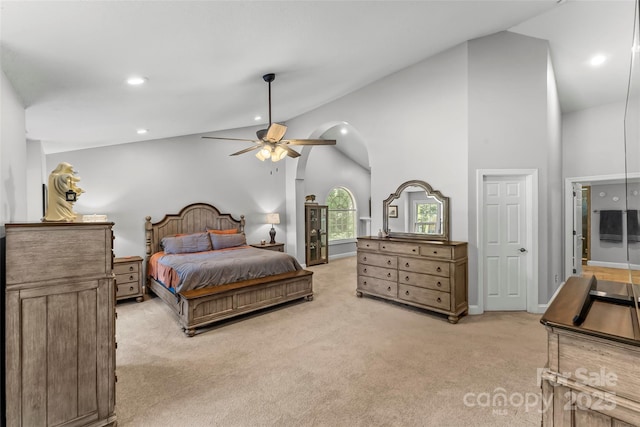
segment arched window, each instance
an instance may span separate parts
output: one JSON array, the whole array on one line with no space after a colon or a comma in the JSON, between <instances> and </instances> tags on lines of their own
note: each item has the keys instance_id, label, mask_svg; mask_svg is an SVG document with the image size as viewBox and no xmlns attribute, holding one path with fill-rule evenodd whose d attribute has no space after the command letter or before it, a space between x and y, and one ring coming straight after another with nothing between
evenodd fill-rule
<instances>
[{"instance_id":1,"label":"arched window","mask_svg":"<svg viewBox=\"0 0 640 427\"><path fill-rule=\"evenodd\" d=\"M328 214L328 235L329 241L352 239L356 239L356 208L353 196L348 189L341 187L336 187L330 191L327 198Z\"/></svg>"}]
</instances>

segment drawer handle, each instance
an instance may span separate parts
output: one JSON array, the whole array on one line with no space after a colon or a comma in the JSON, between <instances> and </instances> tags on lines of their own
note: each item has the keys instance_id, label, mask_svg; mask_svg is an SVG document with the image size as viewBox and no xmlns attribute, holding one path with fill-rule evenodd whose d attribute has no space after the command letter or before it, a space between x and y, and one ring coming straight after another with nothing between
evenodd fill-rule
<instances>
[{"instance_id":1,"label":"drawer handle","mask_svg":"<svg viewBox=\"0 0 640 427\"><path fill-rule=\"evenodd\" d=\"M130 288L130 291L134 291L132 290L134 289L132 285Z\"/></svg>"},{"instance_id":2,"label":"drawer handle","mask_svg":"<svg viewBox=\"0 0 640 427\"><path fill-rule=\"evenodd\" d=\"M435 251L434 249L433 254L437 254L438 253L436 249Z\"/></svg>"},{"instance_id":3,"label":"drawer handle","mask_svg":"<svg viewBox=\"0 0 640 427\"><path fill-rule=\"evenodd\" d=\"M405 295L409 295L409 291L407 289L405 292Z\"/></svg>"},{"instance_id":4,"label":"drawer handle","mask_svg":"<svg viewBox=\"0 0 640 427\"><path fill-rule=\"evenodd\" d=\"M391 263L391 260L388 260L387 263L389 265L391 265L392 261Z\"/></svg>"},{"instance_id":5,"label":"drawer handle","mask_svg":"<svg viewBox=\"0 0 640 427\"><path fill-rule=\"evenodd\" d=\"M391 277L391 273L388 273L387 276L388 277L390 278Z\"/></svg>"},{"instance_id":6,"label":"drawer handle","mask_svg":"<svg viewBox=\"0 0 640 427\"><path fill-rule=\"evenodd\" d=\"M366 273L367 272L367 268L364 268L363 271L364 272Z\"/></svg>"},{"instance_id":7,"label":"drawer handle","mask_svg":"<svg viewBox=\"0 0 640 427\"><path fill-rule=\"evenodd\" d=\"M386 249L386 245L385 247L383 244L382 249Z\"/></svg>"},{"instance_id":8,"label":"drawer handle","mask_svg":"<svg viewBox=\"0 0 640 427\"><path fill-rule=\"evenodd\" d=\"M363 286L366 286L367 284L367 283L365 280L363 283Z\"/></svg>"},{"instance_id":9,"label":"drawer handle","mask_svg":"<svg viewBox=\"0 0 640 427\"><path fill-rule=\"evenodd\" d=\"M442 286L441 282L437 282L437 287L441 287Z\"/></svg>"},{"instance_id":10,"label":"drawer handle","mask_svg":"<svg viewBox=\"0 0 640 427\"><path fill-rule=\"evenodd\" d=\"M133 271L134 269L133 265L132 267L131 265L129 268L129 271Z\"/></svg>"},{"instance_id":11,"label":"drawer handle","mask_svg":"<svg viewBox=\"0 0 640 427\"><path fill-rule=\"evenodd\" d=\"M414 249L412 249L413 252L417 252L416 251L415 247Z\"/></svg>"},{"instance_id":12,"label":"drawer handle","mask_svg":"<svg viewBox=\"0 0 640 427\"><path fill-rule=\"evenodd\" d=\"M410 276L406 276L405 278L405 282L406 280L408 282L410 278L408 277Z\"/></svg>"},{"instance_id":13,"label":"drawer handle","mask_svg":"<svg viewBox=\"0 0 640 427\"><path fill-rule=\"evenodd\" d=\"M441 268L439 267L437 267L436 270L437 272L441 272Z\"/></svg>"},{"instance_id":14,"label":"drawer handle","mask_svg":"<svg viewBox=\"0 0 640 427\"><path fill-rule=\"evenodd\" d=\"M390 292L391 291L391 287L390 286L386 289Z\"/></svg>"},{"instance_id":15,"label":"drawer handle","mask_svg":"<svg viewBox=\"0 0 640 427\"><path fill-rule=\"evenodd\" d=\"M363 261L367 261L367 257L365 255L363 258Z\"/></svg>"},{"instance_id":16,"label":"drawer handle","mask_svg":"<svg viewBox=\"0 0 640 427\"><path fill-rule=\"evenodd\" d=\"M405 265L405 267L409 267L409 263L407 262Z\"/></svg>"},{"instance_id":17,"label":"drawer handle","mask_svg":"<svg viewBox=\"0 0 640 427\"><path fill-rule=\"evenodd\" d=\"M438 303L441 303L442 302L440 297L438 297L437 300Z\"/></svg>"},{"instance_id":18,"label":"drawer handle","mask_svg":"<svg viewBox=\"0 0 640 427\"><path fill-rule=\"evenodd\" d=\"M371 245L367 244L366 243L366 247L369 247Z\"/></svg>"},{"instance_id":19,"label":"drawer handle","mask_svg":"<svg viewBox=\"0 0 640 427\"><path fill-rule=\"evenodd\" d=\"M129 280L133 280L134 278L134 277L132 274L129 279Z\"/></svg>"}]
</instances>

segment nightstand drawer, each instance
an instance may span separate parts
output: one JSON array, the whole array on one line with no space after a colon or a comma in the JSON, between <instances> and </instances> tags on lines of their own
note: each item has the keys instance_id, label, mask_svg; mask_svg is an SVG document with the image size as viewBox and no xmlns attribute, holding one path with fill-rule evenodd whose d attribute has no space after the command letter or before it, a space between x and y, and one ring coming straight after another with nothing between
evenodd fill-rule
<instances>
[{"instance_id":1,"label":"nightstand drawer","mask_svg":"<svg viewBox=\"0 0 640 427\"><path fill-rule=\"evenodd\" d=\"M139 276L138 272L133 272L135 273L116 274L115 278L117 286L118 285L133 282L137 283L139 280Z\"/></svg>"},{"instance_id":2,"label":"nightstand drawer","mask_svg":"<svg viewBox=\"0 0 640 427\"><path fill-rule=\"evenodd\" d=\"M122 298L142 294L138 282L132 282L120 284L116 281L116 298Z\"/></svg>"},{"instance_id":3,"label":"nightstand drawer","mask_svg":"<svg viewBox=\"0 0 640 427\"><path fill-rule=\"evenodd\" d=\"M119 275L132 274L137 275L139 272L139 262L127 262L123 263L121 262L119 263L114 263L114 273L117 277Z\"/></svg>"}]
</instances>

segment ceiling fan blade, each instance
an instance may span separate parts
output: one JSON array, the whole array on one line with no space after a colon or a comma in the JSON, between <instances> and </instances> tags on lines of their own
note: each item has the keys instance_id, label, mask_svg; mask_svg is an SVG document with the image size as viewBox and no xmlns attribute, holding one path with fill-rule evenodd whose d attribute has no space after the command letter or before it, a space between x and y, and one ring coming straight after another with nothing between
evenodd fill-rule
<instances>
[{"instance_id":1,"label":"ceiling fan blade","mask_svg":"<svg viewBox=\"0 0 640 427\"><path fill-rule=\"evenodd\" d=\"M298 152L289 147L285 144L280 144L277 146L281 147L287 151L287 155L293 158L299 157L300 155Z\"/></svg>"},{"instance_id":2,"label":"ceiling fan blade","mask_svg":"<svg viewBox=\"0 0 640 427\"><path fill-rule=\"evenodd\" d=\"M260 148L262 146L257 144L253 146L239 151L234 153L230 154L230 156L234 156L246 153Z\"/></svg>"},{"instance_id":3,"label":"ceiling fan blade","mask_svg":"<svg viewBox=\"0 0 640 427\"><path fill-rule=\"evenodd\" d=\"M291 145L336 145L336 140L314 139L292 139L290 140L283 140L284 143Z\"/></svg>"},{"instance_id":4,"label":"ceiling fan blade","mask_svg":"<svg viewBox=\"0 0 640 427\"><path fill-rule=\"evenodd\" d=\"M220 137L202 136L202 138L210 139L223 140L243 141L244 142L253 142L257 143L260 142L254 139L246 139L236 138Z\"/></svg>"},{"instance_id":5,"label":"ceiling fan blade","mask_svg":"<svg viewBox=\"0 0 640 427\"><path fill-rule=\"evenodd\" d=\"M266 135L264 140L270 142L279 142L283 138L287 128L286 126L276 123L272 123L269 127Z\"/></svg>"}]
</instances>

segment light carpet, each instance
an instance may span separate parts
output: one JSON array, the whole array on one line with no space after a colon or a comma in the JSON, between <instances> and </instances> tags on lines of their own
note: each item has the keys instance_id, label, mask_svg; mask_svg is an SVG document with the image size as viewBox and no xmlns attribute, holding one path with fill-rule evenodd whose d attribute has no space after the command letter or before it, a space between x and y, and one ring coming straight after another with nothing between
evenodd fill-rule
<instances>
[{"instance_id":1,"label":"light carpet","mask_svg":"<svg viewBox=\"0 0 640 427\"><path fill-rule=\"evenodd\" d=\"M159 298L149 297L143 302L120 302L117 307L117 362L116 412L120 426L540 426L540 389L537 383L537 372L546 364L546 331L539 322L540 316L521 312L492 312L476 316L464 316L457 325L448 324L446 317L371 297L356 298L356 257L349 257L312 267L315 297L313 301L294 302L206 329L191 339L184 335L174 314Z\"/></svg>"}]
</instances>

